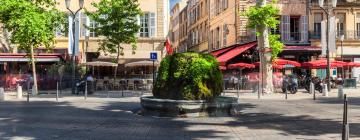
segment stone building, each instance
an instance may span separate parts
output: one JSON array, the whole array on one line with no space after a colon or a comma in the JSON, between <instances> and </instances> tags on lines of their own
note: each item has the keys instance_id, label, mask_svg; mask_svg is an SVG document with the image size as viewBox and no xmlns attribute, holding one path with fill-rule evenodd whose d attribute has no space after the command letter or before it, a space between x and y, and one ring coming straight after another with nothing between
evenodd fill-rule
<instances>
[{"instance_id":1,"label":"stone building","mask_svg":"<svg viewBox=\"0 0 360 140\"><path fill-rule=\"evenodd\" d=\"M331 23L335 35L329 37L335 42L336 39L335 51L331 51L330 58L350 62L360 62L360 2L352 0L338 0L336 8L330 13L330 17L335 17L335 23ZM313 46L322 46L321 39L322 34L322 30L326 30L326 26L321 26L321 21L326 21L327 17L323 10L319 8L318 2L313 0L314 1L309 1L309 24L310 40ZM344 73L345 77L360 77L360 68L345 68ZM345 36L342 43L339 36Z\"/></svg>"},{"instance_id":2,"label":"stone building","mask_svg":"<svg viewBox=\"0 0 360 140\"><path fill-rule=\"evenodd\" d=\"M187 10L186 4L187 6L187 0L182 0L174 5L171 10L170 27L170 33L169 35L171 39L171 44L175 51L178 52L183 52L187 49L184 49L184 47L180 47L181 38L185 37L184 36L183 34L184 26L187 23L184 23L184 17L186 17L187 16L183 13ZM181 45L183 45L182 43Z\"/></svg>"},{"instance_id":3,"label":"stone building","mask_svg":"<svg viewBox=\"0 0 360 140\"><path fill-rule=\"evenodd\" d=\"M203 52L208 52L208 37L209 31L208 33L209 25L209 8L210 0L189 0L187 6L187 16L188 14L187 20L188 24L187 27L188 39L187 37L188 42L187 49L188 51Z\"/></svg>"},{"instance_id":4,"label":"stone building","mask_svg":"<svg viewBox=\"0 0 360 140\"><path fill-rule=\"evenodd\" d=\"M129 62L143 60L149 60L150 52L155 51L159 53L159 62L164 55L165 57L164 43L169 31L170 14L169 9L169 0L139 0L139 5L144 14L140 17L137 17L139 21L138 22L141 28L138 35L139 35L136 46L137 46L135 53L133 53L131 45L123 44L124 48L124 55L120 57L119 64L123 64ZM82 25L87 25L91 27L99 26L99 24L91 20L81 11L77 18L79 22L77 28L81 31L77 34L81 37L79 37L79 53L78 57L83 63L85 60L85 56L87 56L88 61L99 60L108 60L116 58L116 54L105 54L98 51L99 46L98 41L102 39L102 37L97 35L96 32L90 32ZM55 51L63 53L68 53L69 44L68 35L63 33L57 33L57 42L55 45ZM86 0L84 6L87 10L92 11L97 10L90 4L94 2L98 2L101 0ZM62 11L68 12L65 6L64 0L56 0L60 3L56 7ZM71 1L71 9L75 10L78 8L78 4L76 0ZM85 36L90 36L87 40Z\"/></svg>"}]
</instances>

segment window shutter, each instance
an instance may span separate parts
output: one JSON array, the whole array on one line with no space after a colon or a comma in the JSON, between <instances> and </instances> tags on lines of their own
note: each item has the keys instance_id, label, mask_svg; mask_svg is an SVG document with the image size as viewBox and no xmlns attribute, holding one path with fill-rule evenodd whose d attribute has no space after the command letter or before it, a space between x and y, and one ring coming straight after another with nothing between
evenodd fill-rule
<instances>
[{"instance_id":1,"label":"window shutter","mask_svg":"<svg viewBox=\"0 0 360 140\"><path fill-rule=\"evenodd\" d=\"M153 37L157 36L156 35L156 18L155 13L150 13L150 20L148 21L150 21L149 25L150 25L149 29L150 35L148 36Z\"/></svg>"},{"instance_id":2,"label":"window shutter","mask_svg":"<svg viewBox=\"0 0 360 140\"><path fill-rule=\"evenodd\" d=\"M300 21L301 19L301 42L308 42L308 19L306 15L302 15Z\"/></svg>"},{"instance_id":3,"label":"window shutter","mask_svg":"<svg viewBox=\"0 0 360 140\"><path fill-rule=\"evenodd\" d=\"M287 41L291 40L290 39L290 16L288 15L282 15L281 18L281 40L286 42Z\"/></svg>"}]
</instances>

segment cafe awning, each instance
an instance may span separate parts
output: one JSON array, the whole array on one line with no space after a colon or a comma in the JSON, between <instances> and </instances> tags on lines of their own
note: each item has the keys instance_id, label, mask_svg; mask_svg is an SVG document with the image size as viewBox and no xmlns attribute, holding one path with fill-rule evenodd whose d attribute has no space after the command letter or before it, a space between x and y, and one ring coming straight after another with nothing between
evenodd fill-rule
<instances>
[{"instance_id":1,"label":"cafe awning","mask_svg":"<svg viewBox=\"0 0 360 140\"><path fill-rule=\"evenodd\" d=\"M0 53L0 62L29 62L30 60L29 56L27 54L23 53ZM35 54L34 57L35 58L35 62L58 62L62 59L62 55L61 54L53 53L44 53L40 54Z\"/></svg>"},{"instance_id":2,"label":"cafe awning","mask_svg":"<svg viewBox=\"0 0 360 140\"><path fill-rule=\"evenodd\" d=\"M216 57L234 48L234 46L230 46L232 47L229 47L221 49L211 52L212 55Z\"/></svg>"},{"instance_id":3,"label":"cafe awning","mask_svg":"<svg viewBox=\"0 0 360 140\"><path fill-rule=\"evenodd\" d=\"M225 65L226 63L226 62L242 53L247 50L257 45L257 42L252 42L250 43L239 45L234 48L223 54L218 57L217 58L218 62L219 60L220 65Z\"/></svg>"}]
</instances>

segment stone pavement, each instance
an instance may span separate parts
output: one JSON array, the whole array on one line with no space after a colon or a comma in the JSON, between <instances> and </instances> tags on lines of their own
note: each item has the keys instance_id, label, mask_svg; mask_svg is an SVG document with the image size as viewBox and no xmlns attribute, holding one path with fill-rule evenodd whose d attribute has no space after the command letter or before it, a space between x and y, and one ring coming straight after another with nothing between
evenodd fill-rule
<instances>
[{"instance_id":1,"label":"stone pavement","mask_svg":"<svg viewBox=\"0 0 360 140\"><path fill-rule=\"evenodd\" d=\"M192 118L162 118L147 116L140 116L133 113L140 109L139 98L141 92L134 93L126 92L124 97L115 92L110 92L110 98L107 98L107 93L99 93L92 95L85 101L83 96L73 96L66 94L62 95L59 102L56 102L54 94L44 95L40 95L30 98L30 103L25 102L26 98L19 100L15 99L10 95L7 102L0 102L0 139L43 139L47 140L60 139L66 140L99 139L103 140L112 139L116 140L125 139L156 139L172 140L183 139L228 139L251 140L282 140L315 139L323 140L332 139L336 140L340 139L341 134L342 114L342 101L336 98L336 94L333 90L329 97L321 97L320 93L317 100L312 100L312 95L300 92L297 94L288 96L288 100L285 100L283 94L274 94L262 96L260 100L257 99L257 94L241 93L239 99L239 104L236 108L238 115L230 117ZM350 134L351 139L360 139L360 92L356 89L345 89L349 96L349 112ZM229 91L224 95L229 96L236 96L236 92Z\"/></svg>"}]
</instances>

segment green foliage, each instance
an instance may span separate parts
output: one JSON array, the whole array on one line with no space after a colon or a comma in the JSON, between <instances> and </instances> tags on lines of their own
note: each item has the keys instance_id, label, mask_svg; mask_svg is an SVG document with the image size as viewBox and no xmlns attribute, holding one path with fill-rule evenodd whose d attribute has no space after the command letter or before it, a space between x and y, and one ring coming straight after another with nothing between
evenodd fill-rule
<instances>
[{"instance_id":1,"label":"green foliage","mask_svg":"<svg viewBox=\"0 0 360 140\"><path fill-rule=\"evenodd\" d=\"M136 17L142 14L138 4L137 0L102 0L98 3L91 3L98 10L94 12L90 12L86 10L86 14L93 20L100 24L101 26L94 28L88 28L96 33L101 36L106 38L100 41L100 46L99 51L102 51L112 53L118 53L118 55L123 55L123 48L119 45L123 43L126 44L131 44L134 51L136 48L136 44L137 38L136 34L138 33L140 27L137 23L137 19Z\"/></svg>"},{"instance_id":2,"label":"green foliage","mask_svg":"<svg viewBox=\"0 0 360 140\"><path fill-rule=\"evenodd\" d=\"M275 60L277 58L278 54L282 52L284 44L279 41L280 37L280 35L276 35L270 34L269 37L269 42L272 53L272 58L270 59Z\"/></svg>"},{"instance_id":3,"label":"green foliage","mask_svg":"<svg viewBox=\"0 0 360 140\"><path fill-rule=\"evenodd\" d=\"M272 3L262 7L255 6L257 7L252 7L242 15L247 16L249 20L248 23L248 28L250 28L257 29L255 28L261 26L265 27L269 27L275 30L280 22L275 18L279 15L279 9L274 6L274 4L278 1L274 0L273 1ZM279 40L280 36L269 33L269 37L268 37L271 50L272 50L272 60L276 59L278 54L282 52L284 44L280 41ZM261 35L261 33L257 32L256 33L257 36Z\"/></svg>"},{"instance_id":4,"label":"green foliage","mask_svg":"<svg viewBox=\"0 0 360 140\"><path fill-rule=\"evenodd\" d=\"M220 95L222 91L222 74L219 68L217 60L212 56L207 54L189 53L176 53L178 54L171 55L164 58L159 69L159 73L154 86L153 93L156 98L170 99L181 100L197 100L202 99L207 100L211 100Z\"/></svg>"},{"instance_id":5,"label":"green foliage","mask_svg":"<svg viewBox=\"0 0 360 140\"><path fill-rule=\"evenodd\" d=\"M4 26L11 34L11 42L18 45L18 48L25 51L30 52L31 45L35 48L42 46L49 49L54 42L55 35L54 33L57 27L65 20L63 14L56 10L48 0L36 0L32 1L26 0L0 0L0 22L4 24ZM44 6L45 8L41 7Z\"/></svg>"},{"instance_id":6,"label":"green foliage","mask_svg":"<svg viewBox=\"0 0 360 140\"><path fill-rule=\"evenodd\" d=\"M277 17L279 13L279 9L277 8L272 4L268 4L268 5L261 7L254 7L248 8L250 9L241 15L247 16L249 21L247 25L248 28L256 28L256 26L264 26L272 28L276 28L279 23L279 21L275 18ZM277 1L273 1L274 4Z\"/></svg>"}]
</instances>

